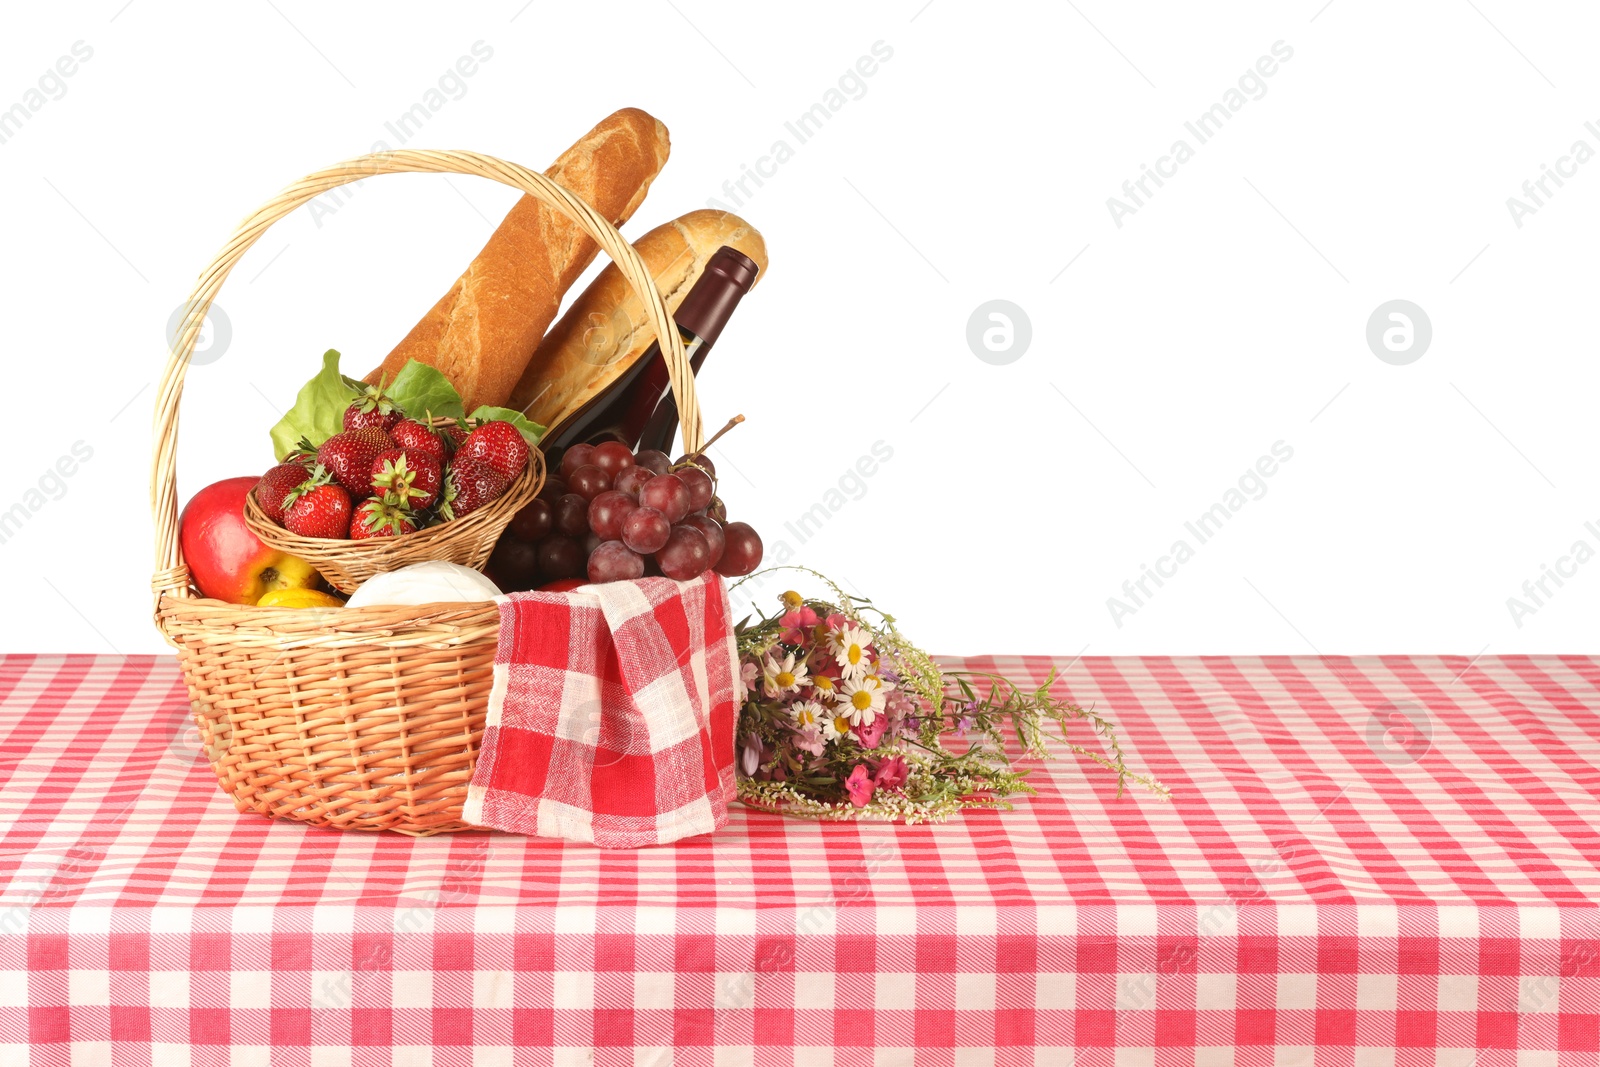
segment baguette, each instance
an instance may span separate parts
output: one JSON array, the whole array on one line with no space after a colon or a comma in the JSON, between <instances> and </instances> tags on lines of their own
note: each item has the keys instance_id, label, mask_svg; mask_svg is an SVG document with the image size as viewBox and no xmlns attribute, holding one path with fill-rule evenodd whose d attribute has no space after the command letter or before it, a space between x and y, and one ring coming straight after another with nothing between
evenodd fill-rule
<instances>
[{"instance_id":1,"label":"baguette","mask_svg":"<svg viewBox=\"0 0 1600 1067\"><path fill-rule=\"evenodd\" d=\"M608 266L575 301L539 345L512 392L508 406L524 412L528 418L553 430L631 368L656 339L647 319L642 302L614 264ZM756 281L765 276L768 262L763 236L742 219L726 211L697 210L651 230L633 245L649 267L670 312L675 313L703 271L709 258L721 247L729 244L755 261L760 270Z\"/></svg>"},{"instance_id":2,"label":"baguette","mask_svg":"<svg viewBox=\"0 0 1600 1067\"><path fill-rule=\"evenodd\" d=\"M557 314L564 294L597 254L598 247L572 220L524 194L455 284L366 379L369 384L394 375L412 358L435 367L458 389L469 412L483 404L504 407L541 337ZM565 152L546 173L618 226L627 220L639 205L668 157L670 146L666 126L643 111L629 107L606 118Z\"/></svg>"}]
</instances>

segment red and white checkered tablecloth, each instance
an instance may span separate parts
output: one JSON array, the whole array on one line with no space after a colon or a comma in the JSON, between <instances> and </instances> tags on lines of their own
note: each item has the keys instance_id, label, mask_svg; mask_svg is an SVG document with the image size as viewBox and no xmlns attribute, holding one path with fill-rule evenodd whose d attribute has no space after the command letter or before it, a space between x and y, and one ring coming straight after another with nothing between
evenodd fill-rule
<instances>
[{"instance_id":1,"label":"red and white checkered tablecloth","mask_svg":"<svg viewBox=\"0 0 1600 1067\"><path fill-rule=\"evenodd\" d=\"M501 834L471 833L424 839L317 830L236 815L197 757L180 679L169 659L9 656L0 665L0 1065L735 1064L1435 1064L1595 1066L1600 1052L1600 662L1582 657L1085 659L1063 668L1061 689L1120 721L1130 757L1174 789L1172 804L1136 793L1114 800L1104 778L1071 762L1037 773L1041 796L1010 813L979 812L941 826L821 825L738 809L721 833L630 853ZM1052 664L1041 658L965 662L1038 679Z\"/></svg>"}]
</instances>

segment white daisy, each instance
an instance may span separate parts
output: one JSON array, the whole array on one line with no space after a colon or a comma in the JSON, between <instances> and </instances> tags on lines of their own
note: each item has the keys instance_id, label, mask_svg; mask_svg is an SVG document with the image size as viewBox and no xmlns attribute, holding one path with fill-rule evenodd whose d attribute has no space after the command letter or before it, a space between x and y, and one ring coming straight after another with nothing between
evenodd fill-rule
<instances>
[{"instance_id":1,"label":"white daisy","mask_svg":"<svg viewBox=\"0 0 1600 1067\"><path fill-rule=\"evenodd\" d=\"M786 692L795 692L808 683L807 669L804 662L797 664L794 654L790 652L780 664L772 654L766 657L763 666L763 693L770 698L775 698Z\"/></svg>"},{"instance_id":2,"label":"white daisy","mask_svg":"<svg viewBox=\"0 0 1600 1067\"><path fill-rule=\"evenodd\" d=\"M870 640L868 636L861 628L847 622L838 629L828 633L828 644L846 678L859 678L865 674L870 666L867 651Z\"/></svg>"},{"instance_id":3,"label":"white daisy","mask_svg":"<svg viewBox=\"0 0 1600 1067\"><path fill-rule=\"evenodd\" d=\"M829 717L828 711L820 704L814 701L800 701L792 705L790 710L796 727L801 728L821 723L823 719Z\"/></svg>"},{"instance_id":4,"label":"white daisy","mask_svg":"<svg viewBox=\"0 0 1600 1067\"><path fill-rule=\"evenodd\" d=\"M896 688L894 683L885 680L876 674L869 674L865 676L865 681L880 690L886 694L892 691Z\"/></svg>"},{"instance_id":5,"label":"white daisy","mask_svg":"<svg viewBox=\"0 0 1600 1067\"><path fill-rule=\"evenodd\" d=\"M843 715L836 716L830 715L823 720L822 727L822 734L825 741L834 742L847 735L851 724L849 718Z\"/></svg>"},{"instance_id":6,"label":"white daisy","mask_svg":"<svg viewBox=\"0 0 1600 1067\"><path fill-rule=\"evenodd\" d=\"M852 725L868 725L884 710L885 693L880 684L869 678L858 680L846 679L841 691L841 701L837 710L849 719Z\"/></svg>"},{"instance_id":7,"label":"white daisy","mask_svg":"<svg viewBox=\"0 0 1600 1067\"><path fill-rule=\"evenodd\" d=\"M837 698L838 693L834 678L824 675L818 675L810 677L809 682L815 689L819 697L832 700Z\"/></svg>"}]
</instances>

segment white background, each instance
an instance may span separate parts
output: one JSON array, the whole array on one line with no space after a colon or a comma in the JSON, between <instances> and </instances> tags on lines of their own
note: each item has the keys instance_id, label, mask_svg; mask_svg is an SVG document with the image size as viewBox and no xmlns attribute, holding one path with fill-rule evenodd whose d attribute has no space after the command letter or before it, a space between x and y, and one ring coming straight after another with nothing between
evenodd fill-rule
<instances>
[{"instance_id":1,"label":"white background","mask_svg":"<svg viewBox=\"0 0 1600 1067\"><path fill-rule=\"evenodd\" d=\"M708 362L701 385L710 426L739 411L749 418L717 454L731 511L814 566L887 604L922 645L944 653L1592 652L1600 562L1586 564L1520 621L1506 603L1581 538L1596 548L1593 292L1600 160L1580 169L1518 228L1505 201L1580 138L1600 150L1594 13L1581 5L1345 0L1219 5L905 2L784 6L710 2L327 5L294 0L217 5L106 1L13 8L0 44L0 109L14 105L79 40L94 53L0 150L8 442L0 472L0 512L19 502L78 440L94 454L1 548L0 650L137 652L163 648L149 621L148 431L167 318L241 217L303 173L367 151L479 40L494 54L408 144L485 151L540 168L615 107L644 107L670 126L674 153L627 234L704 205L782 137L795 155L736 209L765 233L773 263ZM182 416L180 499L207 482L269 466L268 429L330 346L359 374L378 361L470 260L515 195L477 179L374 178L317 220L305 209L276 226L245 258L221 294L233 341L214 363L192 368ZM1364 339L1373 309L1397 297L1422 306L1434 328L1430 349L1405 367L1379 361ZM981 362L965 341L969 314L996 297L1026 309L1032 345L1008 366ZM894 456L804 545L785 529L881 439ZM1294 454L1206 545L1184 530L1280 440ZM1184 131L1281 40L1294 53L1208 144ZM803 146L783 126L818 102L880 40L893 54ZM1118 228L1106 201L1182 137L1195 156ZM1184 537L1197 551L1139 610L1114 621L1106 601Z\"/></svg>"}]
</instances>

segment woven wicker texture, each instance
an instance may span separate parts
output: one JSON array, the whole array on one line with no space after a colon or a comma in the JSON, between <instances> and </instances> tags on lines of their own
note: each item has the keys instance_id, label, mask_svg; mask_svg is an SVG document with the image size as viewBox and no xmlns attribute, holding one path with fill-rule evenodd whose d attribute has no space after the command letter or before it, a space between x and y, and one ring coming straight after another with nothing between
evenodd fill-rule
<instances>
[{"instance_id":1,"label":"woven wicker texture","mask_svg":"<svg viewBox=\"0 0 1600 1067\"><path fill-rule=\"evenodd\" d=\"M302 537L275 523L262 512L253 492L246 499L245 518L248 526L262 542L310 562L336 588L347 595L372 576L410 564L430 560L444 560L481 570L499 537L519 509L536 497L544 481L543 455L533 450L528 466L502 496L466 516L403 536L357 540Z\"/></svg>"},{"instance_id":2,"label":"woven wicker texture","mask_svg":"<svg viewBox=\"0 0 1600 1067\"><path fill-rule=\"evenodd\" d=\"M484 723L499 621L493 602L351 609L256 608L203 598L192 586L179 546L175 456L184 377L206 313L232 268L268 227L324 191L377 174L415 172L468 174L500 181L571 217L612 258L644 304L668 366L686 449L697 450L704 441L691 367L647 265L614 227L580 199L539 173L483 155L455 151L403 150L367 156L318 172L292 185L244 221L199 279L160 383L155 420L151 494L155 531L156 622L177 651L207 755L238 810L346 829L389 830L418 835L467 829L460 816ZM447 558L481 565L510 515L537 492L544 468L536 461L508 493L516 498L473 515L360 552L329 550L313 562L339 571L336 585L422 558Z\"/></svg>"}]
</instances>

